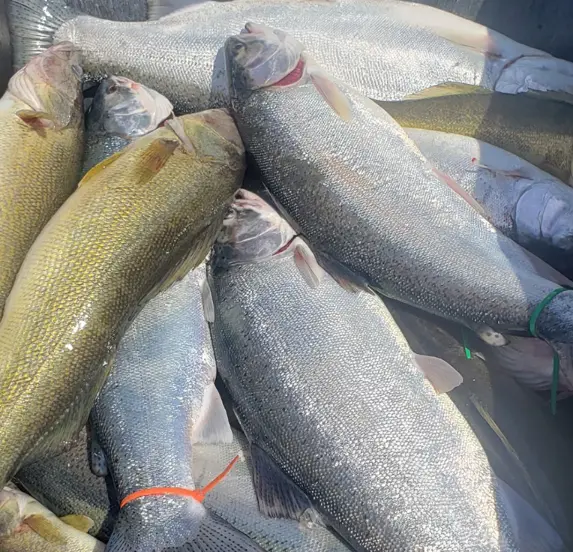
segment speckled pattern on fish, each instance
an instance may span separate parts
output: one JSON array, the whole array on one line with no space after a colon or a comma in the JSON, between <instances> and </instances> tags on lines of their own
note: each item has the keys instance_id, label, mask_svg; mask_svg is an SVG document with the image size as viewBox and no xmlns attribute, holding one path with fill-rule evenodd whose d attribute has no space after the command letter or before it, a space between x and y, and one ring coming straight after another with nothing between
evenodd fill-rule
<instances>
[{"instance_id":1,"label":"speckled pattern on fish","mask_svg":"<svg viewBox=\"0 0 573 552\"><path fill-rule=\"evenodd\" d=\"M359 552L423 550L490 552L494 551L517 552L500 503L496 504L495 483L485 453L462 416L447 396L438 396L413 362L408 344L380 299L366 293L350 294L326 275L316 290L309 287L295 266L291 250L263 262L230 266L215 255L210 277L215 307L213 333L218 369L231 394L240 422L250 440L260 446L309 497L334 527Z\"/></svg>"}]
</instances>

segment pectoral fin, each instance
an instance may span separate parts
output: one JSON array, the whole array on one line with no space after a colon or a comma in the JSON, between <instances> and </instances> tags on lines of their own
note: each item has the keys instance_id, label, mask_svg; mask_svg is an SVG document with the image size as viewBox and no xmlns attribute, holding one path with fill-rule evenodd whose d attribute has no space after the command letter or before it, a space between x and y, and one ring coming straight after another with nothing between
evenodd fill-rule
<instances>
[{"instance_id":1,"label":"pectoral fin","mask_svg":"<svg viewBox=\"0 0 573 552\"><path fill-rule=\"evenodd\" d=\"M294 252L294 260L296 265L304 279L311 288L316 288L320 283L324 275L324 271L318 263L314 254L308 245L300 238L296 238L293 240Z\"/></svg>"},{"instance_id":2,"label":"pectoral fin","mask_svg":"<svg viewBox=\"0 0 573 552\"><path fill-rule=\"evenodd\" d=\"M352 117L351 112L351 108L349 100L340 89L330 76L320 68L312 64L307 68L311 80L317 90L333 110L345 121L350 121Z\"/></svg>"}]
</instances>

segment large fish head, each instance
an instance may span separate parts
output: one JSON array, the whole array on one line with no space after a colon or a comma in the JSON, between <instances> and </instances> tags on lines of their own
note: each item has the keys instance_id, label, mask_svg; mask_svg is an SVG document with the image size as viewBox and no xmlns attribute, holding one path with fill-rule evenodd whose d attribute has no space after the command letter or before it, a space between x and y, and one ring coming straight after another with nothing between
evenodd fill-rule
<instances>
[{"instance_id":1,"label":"large fish head","mask_svg":"<svg viewBox=\"0 0 573 552\"><path fill-rule=\"evenodd\" d=\"M33 58L10 79L7 92L28 106L18 114L24 121L46 127L59 128L66 127L80 110L82 97L81 82L82 69L79 64L79 51L71 42L61 42L51 47L41 54Z\"/></svg>"},{"instance_id":2,"label":"large fish head","mask_svg":"<svg viewBox=\"0 0 573 552\"><path fill-rule=\"evenodd\" d=\"M298 67L304 63L302 55L303 51L302 44L282 31L254 23L247 23L241 34L229 37L225 45L225 53L231 98L239 98L256 90L275 85L292 75Z\"/></svg>"},{"instance_id":3,"label":"large fish head","mask_svg":"<svg viewBox=\"0 0 573 552\"><path fill-rule=\"evenodd\" d=\"M225 221L214 248L214 264L224 267L229 265L261 262L287 249L295 236L295 232L289 224L267 203L259 196L242 188L237 193L230 212Z\"/></svg>"},{"instance_id":4,"label":"large fish head","mask_svg":"<svg viewBox=\"0 0 573 552\"><path fill-rule=\"evenodd\" d=\"M88 125L106 134L117 135L126 138L133 138L145 135L154 130L167 118L173 113L173 106L165 97L154 90L124 77L112 76L103 81L98 88L88 115Z\"/></svg>"},{"instance_id":5,"label":"large fish head","mask_svg":"<svg viewBox=\"0 0 573 552\"><path fill-rule=\"evenodd\" d=\"M528 187L518 200L515 211L516 225L516 230L522 243L528 243L532 248L539 244L545 244L555 251L554 263L558 269L562 270L566 268L571 269L573 263L567 263L563 262L573 253L573 193L571 189L553 181L540 182L535 186ZM545 250L544 259L547 255L549 250Z\"/></svg>"}]
</instances>

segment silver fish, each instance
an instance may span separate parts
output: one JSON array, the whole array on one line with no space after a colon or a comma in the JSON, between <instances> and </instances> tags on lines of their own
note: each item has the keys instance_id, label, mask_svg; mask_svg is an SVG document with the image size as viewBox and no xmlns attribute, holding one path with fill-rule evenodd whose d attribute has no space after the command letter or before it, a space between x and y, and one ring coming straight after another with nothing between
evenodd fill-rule
<instances>
[{"instance_id":1,"label":"silver fish","mask_svg":"<svg viewBox=\"0 0 573 552\"><path fill-rule=\"evenodd\" d=\"M233 442L226 444L198 444L193 447L193 470L195 483L199 486L204 486L221 472L237 454L241 454L246 460L237 464L225 479L206 495L204 504L210 510L257 542L267 552L346 552L350 550L330 532L319 524L307 524L285 519L272 519L262 514L259 510L250 469L252 465L249 455L249 445L244 435L237 430L233 430Z\"/></svg>"},{"instance_id":2,"label":"silver fish","mask_svg":"<svg viewBox=\"0 0 573 552\"><path fill-rule=\"evenodd\" d=\"M474 138L430 130L405 129L408 135L434 167L456 182L480 204L490 222L505 234L546 261L568 277L573 276L573 190L561 181L513 154Z\"/></svg>"},{"instance_id":3,"label":"silver fish","mask_svg":"<svg viewBox=\"0 0 573 552\"><path fill-rule=\"evenodd\" d=\"M214 384L216 369L209 332L202 308L201 283L206 278L203 265L152 300L139 314L123 338L118 349L114 367L95 405L92 418L98 439L106 457L122 508L107 547L108 552L149 552L187 546L226 552L254 552L260 550L250 539L207 511L197 496L165 494L130 499L134 492L164 487L194 490L191 453L193 441L232 441L232 436L225 410Z\"/></svg>"},{"instance_id":4,"label":"silver fish","mask_svg":"<svg viewBox=\"0 0 573 552\"><path fill-rule=\"evenodd\" d=\"M506 343L500 332L527 331L535 308L560 286L539 274L544 263L495 229L439 178L401 127L381 108L343 83L337 85L300 52L300 46L289 36L260 25L247 24L248 33L230 37L226 46L234 116L243 139L262 172L263 180L295 226L320 256L319 263L345 281L370 287L384 295L470 326L492 344ZM538 335L548 340L573 343L573 291L559 294L542 309L536 324Z\"/></svg>"},{"instance_id":5,"label":"silver fish","mask_svg":"<svg viewBox=\"0 0 573 552\"><path fill-rule=\"evenodd\" d=\"M112 76L103 81L99 86L86 117L86 144L84 154L82 175L102 161L126 147L132 140L153 131L168 117L172 114L173 106L164 96L145 86L124 77Z\"/></svg>"},{"instance_id":6,"label":"silver fish","mask_svg":"<svg viewBox=\"0 0 573 552\"><path fill-rule=\"evenodd\" d=\"M507 521L504 504L498 496L497 484L481 446L457 409L445 395L438 396L423 374L449 373L451 366L435 358L415 356L381 300L367 292L350 293L326 275L317 287L310 286L297 266L306 248L291 228L258 197L243 191L215 248L208 276L215 312L212 331L219 372L231 395L237 416L250 442L256 489L264 512L271 516L308 517L312 506L356 551L436 550L514 551L518 549Z\"/></svg>"},{"instance_id":7,"label":"silver fish","mask_svg":"<svg viewBox=\"0 0 573 552\"><path fill-rule=\"evenodd\" d=\"M227 36L238 32L246 21L257 21L285 30L304 43L311 55L334 76L353 86L369 97L379 100L395 100L444 82L460 82L513 93L531 89L554 89L573 92L573 64L520 44L492 30L444 11L419 4L411 4L396 0L235 0L231 2L207 2L191 6L155 21L140 23L112 22L79 15L67 7L64 0L12 0L9 4L15 65L19 66L54 40L71 40L81 51L84 71L94 74L120 74L144 83L169 98L178 111L186 112L227 105L227 91L223 59L220 51Z\"/></svg>"}]
</instances>

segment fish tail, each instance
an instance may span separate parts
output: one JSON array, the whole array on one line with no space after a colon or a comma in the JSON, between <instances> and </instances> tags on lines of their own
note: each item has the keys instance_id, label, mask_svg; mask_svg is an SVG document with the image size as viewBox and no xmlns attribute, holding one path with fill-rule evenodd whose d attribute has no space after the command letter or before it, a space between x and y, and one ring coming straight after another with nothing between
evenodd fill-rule
<instances>
[{"instance_id":1,"label":"fish tail","mask_svg":"<svg viewBox=\"0 0 573 552\"><path fill-rule=\"evenodd\" d=\"M210 550L221 552L262 552L261 548L247 536L207 510L203 505L192 499L176 496L153 496L140 499L123 506L107 546L106 552L148 552L167 549L172 551L199 552Z\"/></svg>"},{"instance_id":2,"label":"fish tail","mask_svg":"<svg viewBox=\"0 0 573 552\"><path fill-rule=\"evenodd\" d=\"M63 23L81 14L68 6L65 0L12 0L7 3L7 8L12 48L14 69L17 70L22 67L33 57L41 53L54 44L54 35Z\"/></svg>"}]
</instances>

